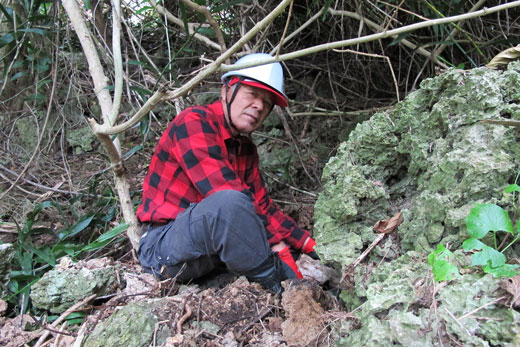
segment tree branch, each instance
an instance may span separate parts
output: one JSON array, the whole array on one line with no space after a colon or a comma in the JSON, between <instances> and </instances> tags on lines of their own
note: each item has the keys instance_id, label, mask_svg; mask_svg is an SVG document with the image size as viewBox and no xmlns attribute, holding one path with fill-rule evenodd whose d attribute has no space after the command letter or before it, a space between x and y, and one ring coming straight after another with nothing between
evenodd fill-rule
<instances>
[{"instance_id":1,"label":"tree branch","mask_svg":"<svg viewBox=\"0 0 520 347\"><path fill-rule=\"evenodd\" d=\"M336 16L344 16L362 21L365 23L375 31L380 32L385 32L386 30L385 28L372 21L371 20L360 15L358 13L346 11L341 11L329 8L328 11L331 15ZM410 41L406 39L401 39L400 43L409 48L413 50L417 50L418 53L422 55L432 59L435 63L446 69L449 67L441 62L431 53L427 50L422 47L416 45ZM396 38L399 36L397 35L393 35L390 37Z\"/></svg>"},{"instance_id":2,"label":"tree branch","mask_svg":"<svg viewBox=\"0 0 520 347\"><path fill-rule=\"evenodd\" d=\"M166 9L162 6L157 4L155 0L150 0L150 2L157 12L164 16L172 23L178 26L184 30L184 25L183 21L177 18ZM193 34L190 28L188 34L189 36L193 35L193 37L203 43L212 48L220 51L222 46L212 41L206 37L197 33Z\"/></svg>"},{"instance_id":3,"label":"tree branch","mask_svg":"<svg viewBox=\"0 0 520 347\"><path fill-rule=\"evenodd\" d=\"M258 23L229 49L221 55L213 62L207 66L193 78L179 88L173 91L167 91L161 89L154 93L137 113L129 120L117 126L110 126L106 124L101 125L95 124L95 120L90 120L90 124L96 133L109 135L118 133L127 130L138 122L146 113L162 100L171 100L185 95L194 88L206 78L212 74L218 71L219 67L232 55L236 52L246 43L250 40L260 31L266 27L279 15L280 15L289 4L291 0L283 0L273 11Z\"/></svg>"},{"instance_id":4,"label":"tree branch","mask_svg":"<svg viewBox=\"0 0 520 347\"><path fill-rule=\"evenodd\" d=\"M280 62L300 58L305 56L323 51L355 45L360 43L364 43L395 36L400 34L417 30L422 28L474 18L484 16L511 8L520 7L520 0L469 13L449 17L441 18L413 24L383 32L369 35L358 38L349 39L322 44L281 55L275 58L266 58L261 64L267 64L275 62ZM221 65L221 71L224 72L260 65L256 62L251 62L238 65Z\"/></svg>"},{"instance_id":5,"label":"tree branch","mask_svg":"<svg viewBox=\"0 0 520 347\"><path fill-rule=\"evenodd\" d=\"M202 13L213 28L217 37L217 39L220 45L220 49L223 54L227 50L226 46L222 32L220 29L219 25L213 17L206 6L196 4L189 0L181 0L184 4L197 12Z\"/></svg>"}]
</instances>

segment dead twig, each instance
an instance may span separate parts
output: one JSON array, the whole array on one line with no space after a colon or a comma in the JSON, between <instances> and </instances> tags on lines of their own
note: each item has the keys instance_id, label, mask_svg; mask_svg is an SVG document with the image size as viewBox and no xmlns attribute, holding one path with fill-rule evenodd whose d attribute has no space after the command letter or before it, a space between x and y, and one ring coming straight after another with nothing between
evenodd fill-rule
<instances>
[{"instance_id":1,"label":"dead twig","mask_svg":"<svg viewBox=\"0 0 520 347\"><path fill-rule=\"evenodd\" d=\"M506 298L506 296L502 296L492 301L477 308L469 312L458 318L458 320L461 320L468 317L477 312L491 305L495 304L501 300L502 300Z\"/></svg>"},{"instance_id":2,"label":"dead twig","mask_svg":"<svg viewBox=\"0 0 520 347\"><path fill-rule=\"evenodd\" d=\"M185 321L190 317L192 313L192 308L188 305L187 301L191 298L191 294L184 298L181 304L181 311L182 313L185 309L185 314L180 317L179 320L176 325L177 329L177 335L182 335L182 326Z\"/></svg>"},{"instance_id":3,"label":"dead twig","mask_svg":"<svg viewBox=\"0 0 520 347\"><path fill-rule=\"evenodd\" d=\"M255 323L259 321L268 315L273 309L273 307L266 307L257 315L244 327L240 330L240 333L243 333L252 327Z\"/></svg>"},{"instance_id":4,"label":"dead twig","mask_svg":"<svg viewBox=\"0 0 520 347\"><path fill-rule=\"evenodd\" d=\"M97 295L93 294L93 295L87 297L82 300L69 308L64 312L50 325L50 329L54 329L71 313L75 311L82 306L87 303L94 299ZM51 332L47 326L42 334L34 346L35 347L41 347L42 344ZM57 333L65 334L64 332L54 331ZM71 334L66 333L69 335Z\"/></svg>"},{"instance_id":5,"label":"dead twig","mask_svg":"<svg viewBox=\"0 0 520 347\"><path fill-rule=\"evenodd\" d=\"M218 41L220 45L221 54L227 50L223 35L219 25L213 17L207 7L202 5L199 5L189 0L181 0L185 5L198 12L204 15L206 19L213 28Z\"/></svg>"},{"instance_id":6,"label":"dead twig","mask_svg":"<svg viewBox=\"0 0 520 347\"><path fill-rule=\"evenodd\" d=\"M401 211L399 212L392 217L386 220L379 221L374 225L373 230L381 232L373 241L363 253L351 264L347 266L343 272L340 282L341 283L345 280L349 273L351 273L355 268L372 250L375 247L379 244L386 234L388 234L394 231L401 224L403 220Z\"/></svg>"}]
</instances>

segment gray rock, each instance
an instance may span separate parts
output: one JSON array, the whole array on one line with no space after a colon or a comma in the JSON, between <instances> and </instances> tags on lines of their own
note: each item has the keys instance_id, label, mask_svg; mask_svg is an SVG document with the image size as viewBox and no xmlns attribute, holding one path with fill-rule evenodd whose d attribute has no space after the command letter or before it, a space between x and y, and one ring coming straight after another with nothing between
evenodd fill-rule
<instances>
[{"instance_id":1,"label":"gray rock","mask_svg":"<svg viewBox=\"0 0 520 347\"><path fill-rule=\"evenodd\" d=\"M499 301L509 298L498 286L499 280L470 267L469 255L459 251L454 252L462 276L450 282L434 282L430 266L426 261L427 254L440 242L455 251L468 236L465 220L474 203L496 203L511 210L511 195L504 194L504 188L515 181L520 161L520 133L518 128L480 123L485 119L520 119L520 62L512 62L504 72L482 68L465 71L451 69L440 76L423 81L420 89L412 93L390 111L378 113L356 127L323 170L324 188L315 206L315 237L318 245L316 249L322 259L343 269L355 260L376 237L371 227L378 221L389 218L399 211L403 213L403 222L398 229L398 235L388 236L351 275L354 287L340 293L349 310L355 310L358 320L347 319L336 322L337 346L386 346L390 345L423 346L488 345L515 346L520 345L520 313ZM518 256L520 250L511 247L508 256ZM401 251L402 256L392 260L386 257L387 252L398 256Z\"/></svg>"},{"instance_id":2,"label":"gray rock","mask_svg":"<svg viewBox=\"0 0 520 347\"><path fill-rule=\"evenodd\" d=\"M388 218L398 211L403 211L404 222L399 229L402 250L429 251L439 242L458 247L467 236L465 218L474 203L495 202L503 198L503 188L514 181L520 162L519 128L479 123L484 119L520 119L520 62L510 63L508 71L498 71L482 68L467 71L451 70L435 78L424 80L420 89L410 94L392 110L375 114L367 121L360 124L351 133L348 141L341 144L335 157L330 159L323 172L324 189L315 206L315 234L318 245L317 250L323 260L346 265L351 263L376 236L371 227L379 220Z\"/></svg>"},{"instance_id":3,"label":"gray rock","mask_svg":"<svg viewBox=\"0 0 520 347\"><path fill-rule=\"evenodd\" d=\"M395 345L412 346L441 346L440 336L445 346L463 345L480 346L496 345L507 346L516 346L520 341L520 313L496 301L503 295L498 286L498 280L490 275L474 274L465 274L450 283L434 283L432 277L428 275L428 266L426 257L411 251L396 260L382 265L376 269L366 283L356 281L356 292L364 292L363 303L357 311L357 315L361 323L360 329L350 331L347 336L339 339L337 346Z\"/></svg>"},{"instance_id":4,"label":"gray rock","mask_svg":"<svg viewBox=\"0 0 520 347\"><path fill-rule=\"evenodd\" d=\"M0 244L0 297L4 297L5 293L4 289L9 281L9 278L11 262L14 256L14 248L12 244L7 243L3 244Z\"/></svg>"},{"instance_id":5,"label":"gray rock","mask_svg":"<svg viewBox=\"0 0 520 347\"><path fill-rule=\"evenodd\" d=\"M152 345L159 346L163 345L167 338L173 335L168 324L159 324L158 314L154 313L158 310L163 311L167 310L172 306L167 297L161 299L144 301L131 303L116 311L108 318L104 321L97 324L95 328L85 341L84 347L103 347L107 346L116 347L146 347Z\"/></svg>"},{"instance_id":6,"label":"gray rock","mask_svg":"<svg viewBox=\"0 0 520 347\"><path fill-rule=\"evenodd\" d=\"M60 313L85 298L91 295L103 296L112 293L115 287L116 281L116 268L112 265L104 265L100 267L92 267L84 266L79 268L75 266L66 267L58 266L54 269L44 274L41 279L32 286L31 297L34 307L47 310L56 313Z\"/></svg>"}]
</instances>

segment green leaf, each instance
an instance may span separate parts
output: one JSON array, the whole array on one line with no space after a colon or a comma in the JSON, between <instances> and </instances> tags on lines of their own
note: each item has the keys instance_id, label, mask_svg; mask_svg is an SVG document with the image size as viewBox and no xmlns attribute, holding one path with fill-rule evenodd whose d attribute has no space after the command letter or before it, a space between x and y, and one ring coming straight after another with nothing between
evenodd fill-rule
<instances>
[{"instance_id":1,"label":"green leaf","mask_svg":"<svg viewBox=\"0 0 520 347\"><path fill-rule=\"evenodd\" d=\"M507 212L500 207L494 204L482 204L474 207L466 218L466 223L468 230L469 236L479 239L483 238L489 231L505 231L513 234L513 226Z\"/></svg>"},{"instance_id":2,"label":"green leaf","mask_svg":"<svg viewBox=\"0 0 520 347\"><path fill-rule=\"evenodd\" d=\"M40 259L38 260L43 263L48 264L54 267L56 264L56 260L54 255L50 248L46 248L38 249L33 246L28 244L24 244L23 247L25 249L32 252L37 255Z\"/></svg>"},{"instance_id":3,"label":"green leaf","mask_svg":"<svg viewBox=\"0 0 520 347\"><path fill-rule=\"evenodd\" d=\"M209 8L212 13L218 13L229 8L231 8L238 4L242 3L246 4L251 3L252 0L233 0L231 1L224 1L221 5Z\"/></svg>"},{"instance_id":4,"label":"green leaf","mask_svg":"<svg viewBox=\"0 0 520 347\"><path fill-rule=\"evenodd\" d=\"M13 34L12 33L8 33L0 37L0 48L15 41L15 38Z\"/></svg>"},{"instance_id":5,"label":"green leaf","mask_svg":"<svg viewBox=\"0 0 520 347\"><path fill-rule=\"evenodd\" d=\"M59 234L58 236L60 241L66 238L75 236L76 235L82 231L87 227L88 227L94 217L94 215L91 216L83 219L82 219L71 228L67 229Z\"/></svg>"},{"instance_id":6,"label":"green leaf","mask_svg":"<svg viewBox=\"0 0 520 347\"><path fill-rule=\"evenodd\" d=\"M491 267L490 265L486 265L482 268L484 272L492 274L495 277L504 277L508 278L513 277L519 274L520 274L520 271L516 271L520 267L519 265L509 264L504 264L504 265L497 267Z\"/></svg>"},{"instance_id":7,"label":"green leaf","mask_svg":"<svg viewBox=\"0 0 520 347\"><path fill-rule=\"evenodd\" d=\"M326 15L330 6L332 2L332 0L326 0L324 6L323 14L322 17L322 21L325 21L326 17Z\"/></svg>"},{"instance_id":8,"label":"green leaf","mask_svg":"<svg viewBox=\"0 0 520 347\"><path fill-rule=\"evenodd\" d=\"M520 192L520 186L516 184L512 184L507 187L506 187L504 191L507 193L516 192Z\"/></svg>"},{"instance_id":9,"label":"green leaf","mask_svg":"<svg viewBox=\"0 0 520 347\"><path fill-rule=\"evenodd\" d=\"M432 267L432 269L435 281L452 280L460 276L457 266L453 264L447 260L454 254L441 244L438 244L436 250L431 252L428 256L428 262Z\"/></svg>"},{"instance_id":10,"label":"green leaf","mask_svg":"<svg viewBox=\"0 0 520 347\"><path fill-rule=\"evenodd\" d=\"M10 79L10 81L14 81L26 75L28 73L25 71L20 71L13 75Z\"/></svg>"},{"instance_id":11,"label":"green leaf","mask_svg":"<svg viewBox=\"0 0 520 347\"><path fill-rule=\"evenodd\" d=\"M11 8L7 7L4 7L0 2L0 11L5 15L8 22L12 22L13 20L13 11Z\"/></svg>"},{"instance_id":12,"label":"green leaf","mask_svg":"<svg viewBox=\"0 0 520 347\"><path fill-rule=\"evenodd\" d=\"M94 242L90 243L81 249L81 252L93 251L99 249L103 247L112 241L128 228L129 224L121 224L109 231L99 236Z\"/></svg>"},{"instance_id":13,"label":"green leaf","mask_svg":"<svg viewBox=\"0 0 520 347\"><path fill-rule=\"evenodd\" d=\"M153 10L153 7L149 6L144 6L135 12L137 13L135 14L141 14L149 10Z\"/></svg>"},{"instance_id":14,"label":"green leaf","mask_svg":"<svg viewBox=\"0 0 520 347\"><path fill-rule=\"evenodd\" d=\"M471 256L472 261L471 265L474 266L479 265L484 266L489 264L492 267L498 267L504 265L506 261L505 255L491 247L487 246L484 246L481 251L475 253Z\"/></svg>"},{"instance_id":15,"label":"green leaf","mask_svg":"<svg viewBox=\"0 0 520 347\"><path fill-rule=\"evenodd\" d=\"M479 240L475 238L470 238L466 240L465 240L462 245L464 251L468 252L469 251L476 250L480 250L484 247L487 246Z\"/></svg>"},{"instance_id":16,"label":"green leaf","mask_svg":"<svg viewBox=\"0 0 520 347\"><path fill-rule=\"evenodd\" d=\"M216 37L216 35L214 29L211 28L201 27L197 29L196 32L202 35L212 38Z\"/></svg>"},{"instance_id":17,"label":"green leaf","mask_svg":"<svg viewBox=\"0 0 520 347\"><path fill-rule=\"evenodd\" d=\"M46 30L39 28L25 28L23 29L18 29L19 32L36 33L34 34L45 35L47 33Z\"/></svg>"},{"instance_id":18,"label":"green leaf","mask_svg":"<svg viewBox=\"0 0 520 347\"><path fill-rule=\"evenodd\" d=\"M135 91L141 95L143 97L148 96L153 94L153 92L147 89L142 88L134 86L131 86L130 89L131 90Z\"/></svg>"},{"instance_id":19,"label":"green leaf","mask_svg":"<svg viewBox=\"0 0 520 347\"><path fill-rule=\"evenodd\" d=\"M452 280L460 276L458 268L454 265L444 260L438 259L433 263L433 272L435 281L439 281Z\"/></svg>"},{"instance_id":20,"label":"green leaf","mask_svg":"<svg viewBox=\"0 0 520 347\"><path fill-rule=\"evenodd\" d=\"M137 145L123 155L123 160L127 160L129 158L137 152L143 148L143 146L141 145Z\"/></svg>"},{"instance_id":21,"label":"green leaf","mask_svg":"<svg viewBox=\"0 0 520 347\"><path fill-rule=\"evenodd\" d=\"M145 135L148 131L149 127L149 118L147 117L143 118L142 118L139 125L139 130L141 135Z\"/></svg>"},{"instance_id":22,"label":"green leaf","mask_svg":"<svg viewBox=\"0 0 520 347\"><path fill-rule=\"evenodd\" d=\"M30 95L24 99L27 100L34 100L36 101L41 100L39 101L47 100L47 96L46 96L42 94L36 93L36 94Z\"/></svg>"}]
</instances>

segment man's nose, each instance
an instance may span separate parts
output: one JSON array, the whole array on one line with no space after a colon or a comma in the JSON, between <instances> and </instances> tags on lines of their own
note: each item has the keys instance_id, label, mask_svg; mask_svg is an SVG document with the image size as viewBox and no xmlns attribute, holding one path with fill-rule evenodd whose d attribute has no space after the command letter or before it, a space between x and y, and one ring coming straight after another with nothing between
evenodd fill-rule
<instances>
[{"instance_id":1,"label":"man's nose","mask_svg":"<svg viewBox=\"0 0 520 347\"><path fill-rule=\"evenodd\" d=\"M256 110L262 111L264 108L265 107L262 98L258 97L257 96L254 100L253 104Z\"/></svg>"}]
</instances>

